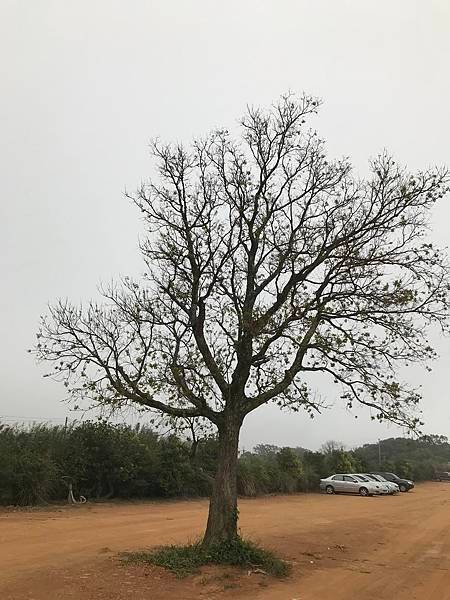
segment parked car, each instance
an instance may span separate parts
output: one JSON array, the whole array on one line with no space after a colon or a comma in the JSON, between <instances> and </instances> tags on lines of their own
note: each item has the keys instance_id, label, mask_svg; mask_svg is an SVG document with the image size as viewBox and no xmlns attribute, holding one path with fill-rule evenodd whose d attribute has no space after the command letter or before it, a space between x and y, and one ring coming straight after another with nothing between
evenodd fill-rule
<instances>
[{"instance_id":1,"label":"parked car","mask_svg":"<svg viewBox=\"0 0 450 600\"><path fill-rule=\"evenodd\" d=\"M407 492L414 488L415 485L413 481L405 479L400 478L395 474L387 472L374 472L370 474L379 475L388 481L390 481L397 484L401 492Z\"/></svg>"},{"instance_id":2,"label":"parked car","mask_svg":"<svg viewBox=\"0 0 450 600\"><path fill-rule=\"evenodd\" d=\"M383 494L382 485L368 479L365 481L351 474L336 474L320 480L320 489L328 494L341 493L351 493L358 494L362 496L366 496L379 495Z\"/></svg>"},{"instance_id":3,"label":"parked car","mask_svg":"<svg viewBox=\"0 0 450 600\"><path fill-rule=\"evenodd\" d=\"M450 472L436 472L434 478L437 481L450 481Z\"/></svg>"},{"instance_id":4,"label":"parked car","mask_svg":"<svg viewBox=\"0 0 450 600\"><path fill-rule=\"evenodd\" d=\"M379 480L370 478L367 474L353 474L351 475L355 477L359 480L363 482L367 482L371 483L375 482L380 484L381 488L381 493L385 495L391 494L391 492L390 485L394 485L389 482L385 481L384 482Z\"/></svg>"},{"instance_id":5,"label":"parked car","mask_svg":"<svg viewBox=\"0 0 450 600\"><path fill-rule=\"evenodd\" d=\"M389 491L388 493L392 495L397 493L400 491L399 487L396 483L389 481L388 481L380 475L368 474L362 474L365 476L374 481L378 481L384 485L386 485Z\"/></svg>"}]
</instances>

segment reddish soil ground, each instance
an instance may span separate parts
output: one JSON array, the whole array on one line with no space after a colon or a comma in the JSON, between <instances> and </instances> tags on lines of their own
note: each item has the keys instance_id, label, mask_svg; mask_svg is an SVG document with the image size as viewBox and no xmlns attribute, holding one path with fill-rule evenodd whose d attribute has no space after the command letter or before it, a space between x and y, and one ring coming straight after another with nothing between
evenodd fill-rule
<instances>
[{"instance_id":1,"label":"reddish soil ground","mask_svg":"<svg viewBox=\"0 0 450 600\"><path fill-rule=\"evenodd\" d=\"M0 511L0 599L5 600L123 600L205 600L237 598L247 600L319 600L385 599L450 600L450 483L430 483L417 486L414 491L394 497L373 498L315 495L277 496L240 502L242 533L276 552L294 565L292 575L286 580L277 580L261 574L233 569L205 568L198 574L181 580L159 568L123 565L117 557L118 552L191 540L201 535L207 512L207 501L187 501L162 503L90 505L44 510Z\"/></svg>"}]
</instances>

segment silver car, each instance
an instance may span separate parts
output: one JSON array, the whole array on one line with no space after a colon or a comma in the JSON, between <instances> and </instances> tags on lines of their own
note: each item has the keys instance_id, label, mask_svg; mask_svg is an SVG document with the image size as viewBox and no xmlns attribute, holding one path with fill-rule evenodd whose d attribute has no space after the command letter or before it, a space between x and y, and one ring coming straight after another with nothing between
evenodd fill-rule
<instances>
[{"instance_id":1,"label":"silver car","mask_svg":"<svg viewBox=\"0 0 450 600\"><path fill-rule=\"evenodd\" d=\"M368 479L365 481L352 474L336 474L320 480L320 489L328 494L341 493L349 493L358 494L362 496L380 495L384 493L382 488L382 484Z\"/></svg>"}]
</instances>

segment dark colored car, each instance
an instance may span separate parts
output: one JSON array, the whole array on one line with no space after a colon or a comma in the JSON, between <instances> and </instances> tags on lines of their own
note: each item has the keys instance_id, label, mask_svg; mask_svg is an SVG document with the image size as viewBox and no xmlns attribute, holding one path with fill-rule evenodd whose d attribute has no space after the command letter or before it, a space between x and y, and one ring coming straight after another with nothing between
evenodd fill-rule
<instances>
[{"instance_id":1,"label":"dark colored car","mask_svg":"<svg viewBox=\"0 0 450 600\"><path fill-rule=\"evenodd\" d=\"M435 473L434 479L438 481L450 481L450 472L439 472Z\"/></svg>"},{"instance_id":2,"label":"dark colored car","mask_svg":"<svg viewBox=\"0 0 450 600\"><path fill-rule=\"evenodd\" d=\"M401 492L406 492L414 488L414 482L410 480L403 479L392 473L386 472L375 472L372 474L381 476L386 480L397 484Z\"/></svg>"}]
</instances>

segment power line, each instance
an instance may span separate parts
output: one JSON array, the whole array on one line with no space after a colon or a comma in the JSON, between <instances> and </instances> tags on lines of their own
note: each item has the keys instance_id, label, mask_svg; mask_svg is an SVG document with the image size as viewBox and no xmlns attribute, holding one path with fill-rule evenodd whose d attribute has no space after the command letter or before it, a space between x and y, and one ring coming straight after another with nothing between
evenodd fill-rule
<instances>
[{"instance_id":1,"label":"power line","mask_svg":"<svg viewBox=\"0 0 450 600\"><path fill-rule=\"evenodd\" d=\"M0 415L0 421L9 422L38 422L42 423L49 422L61 423L70 422L79 422L89 418L88 414L83 413L76 416L71 416L71 415L59 417L30 416L18 415ZM128 420L135 421L137 418L139 423L139 416L132 415L128 415ZM122 418L119 422L127 422L127 420ZM116 421L118 416L116 415Z\"/></svg>"},{"instance_id":2,"label":"power line","mask_svg":"<svg viewBox=\"0 0 450 600\"><path fill-rule=\"evenodd\" d=\"M7 415L0 415L0 419L8 420L12 420L35 421L43 421L41 422L50 421L65 421L67 417L55 417L29 416ZM80 420L78 419L72 419L75 420Z\"/></svg>"}]
</instances>

